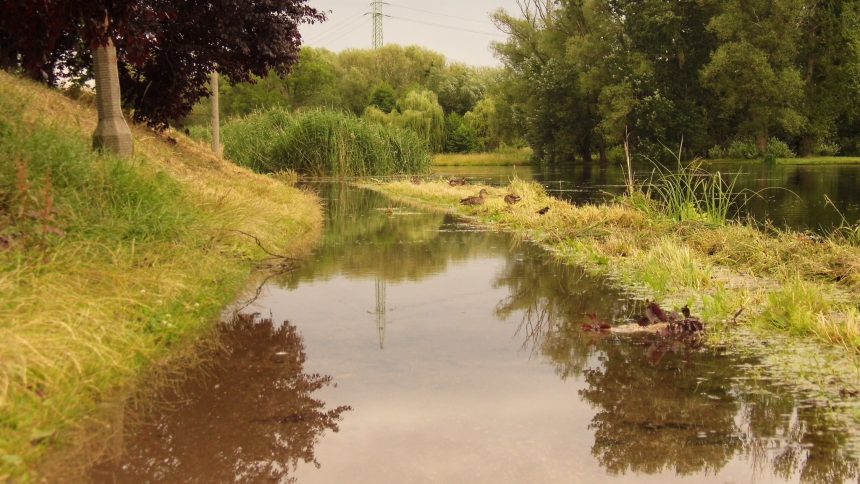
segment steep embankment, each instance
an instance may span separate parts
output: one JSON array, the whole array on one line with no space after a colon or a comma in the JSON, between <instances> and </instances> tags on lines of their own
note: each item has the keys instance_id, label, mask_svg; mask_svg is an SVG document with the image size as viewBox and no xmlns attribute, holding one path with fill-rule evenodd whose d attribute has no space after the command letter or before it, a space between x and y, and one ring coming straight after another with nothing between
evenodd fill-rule
<instances>
[{"instance_id":1,"label":"steep embankment","mask_svg":"<svg viewBox=\"0 0 860 484\"><path fill-rule=\"evenodd\" d=\"M28 474L48 449L66 446L73 430L92 419L99 404L112 393L130 387L156 365L188 349L248 283L254 266L271 252L300 257L319 237L323 215L317 197L213 157L208 150L181 136L174 141L141 127L132 127L136 154L128 161L90 151L90 134L96 125L96 110L88 103L71 100L58 93L0 71L0 235L0 480Z\"/></svg>"}]
</instances>

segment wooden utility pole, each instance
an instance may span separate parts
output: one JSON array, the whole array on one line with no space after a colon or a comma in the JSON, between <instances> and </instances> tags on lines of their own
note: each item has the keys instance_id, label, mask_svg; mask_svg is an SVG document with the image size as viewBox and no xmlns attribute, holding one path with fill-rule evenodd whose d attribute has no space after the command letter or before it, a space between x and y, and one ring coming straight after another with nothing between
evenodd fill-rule
<instances>
[{"instance_id":1,"label":"wooden utility pole","mask_svg":"<svg viewBox=\"0 0 860 484\"><path fill-rule=\"evenodd\" d=\"M211 128L212 134L212 149L216 156L221 157L220 132L220 118L219 95L219 75L217 69L211 73L211 87L212 91L211 102L212 118L211 120L212 124Z\"/></svg>"},{"instance_id":2,"label":"wooden utility pole","mask_svg":"<svg viewBox=\"0 0 860 484\"><path fill-rule=\"evenodd\" d=\"M96 97L99 121L93 136L93 147L113 152L125 157L131 156L133 152L133 143L129 127L124 118L121 108L120 88L118 74L116 50L112 40L108 39L106 44L96 48L93 54L93 63L96 85Z\"/></svg>"}]
</instances>

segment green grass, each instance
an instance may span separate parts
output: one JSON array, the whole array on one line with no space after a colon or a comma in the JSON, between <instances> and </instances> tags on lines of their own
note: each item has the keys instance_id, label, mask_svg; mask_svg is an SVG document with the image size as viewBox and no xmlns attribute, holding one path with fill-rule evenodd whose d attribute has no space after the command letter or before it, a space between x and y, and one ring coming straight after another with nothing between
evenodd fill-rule
<instances>
[{"instance_id":1,"label":"green grass","mask_svg":"<svg viewBox=\"0 0 860 484\"><path fill-rule=\"evenodd\" d=\"M0 122L0 261L0 417L0 479L38 479L37 470L47 452L74 448L76 430L99 418L99 405L133 389L144 378L156 378L154 369L188 354L196 339L206 335L225 306L233 301L248 283L255 263L266 256L253 240L238 231L253 234L271 251L297 256L305 253L319 237L321 222L320 203L315 197L211 156L206 149L181 136L175 144L141 127L132 127L136 153L129 161L90 151L90 134L95 127L95 110L42 87L0 72L0 108L5 114Z\"/></svg>"},{"instance_id":2,"label":"green grass","mask_svg":"<svg viewBox=\"0 0 860 484\"><path fill-rule=\"evenodd\" d=\"M645 189L652 193L661 212L675 221L705 221L714 225L725 225L728 219L729 213L737 204L742 202L742 193L735 192L736 177L728 180L724 179L720 172L711 173L701 168L699 160L685 166L679 162L678 171L670 171L658 165L655 179L651 180Z\"/></svg>"},{"instance_id":3,"label":"green grass","mask_svg":"<svg viewBox=\"0 0 860 484\"><path fill-rule=\"evenodd\" d=\"M446 153L434 155L432 160L433 166L489 166L494 165L499 166L528 164L532 163L532 151L528 148L521 149L512 149L481 153Z\"/></svg>"},{"instance_id":4,"label":"green grass","mask_svg":"<svg viewBox=\"0 0 860 484\"><path fill-rule=\"evenodd\" d=\"M427 172L430 165L430 157L426 142L412 131L368 121L344 112L322 109L293 113L276 108L231 120L224 126L223 135L226 156L238 163L259 172L266 173L289 170L312 176L376 176Z\"/></svg>"},{"instance_id":5,"label":"green grass","mask_svg":"<svg viewBox=\"0 0 860 484\"><path fill-rule=\"evenodd\" d=\"M846 156L813 156L809 157L785 158L777 158L775 163L785 165L827 165L850 164L860 164L860 157ZM761 160L738 159L708 159L707 162L724 163L748 163L757 161L761 162Z\"/></svg>"}]
</instances>

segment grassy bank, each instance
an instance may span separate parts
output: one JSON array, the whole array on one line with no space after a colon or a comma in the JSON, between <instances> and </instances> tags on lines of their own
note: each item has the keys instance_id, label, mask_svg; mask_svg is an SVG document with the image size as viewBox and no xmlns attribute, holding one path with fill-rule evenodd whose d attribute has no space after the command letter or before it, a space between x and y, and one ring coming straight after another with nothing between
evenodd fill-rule
<instances>
[{"instance_id":1,"label":"grassy bank","mask_svg":"<svg viewBox=\"0 0 860 484\"><path fill-rule=\"evenodd\" d=\"M780 158L776 158L776 164L785 165L835 165L846 164L851 165L856 164L860 164L860 157L836 156L814 156L814 157ZM748 159L708 159L707 162L718 163L752 163L763 162L762 160Z\"/></svg>"},{"instance_id":2,"label":"grassy bank","mask_svg":"<svg viewBox=\"0 0 860 484\"><path fill-rule=\"evenodd\" d=\"M664 209L641 195L600 206L588 205L576 206L548 197L539 184L514 181L507 189L489 188L490 196L484 205L475 207L459 206L458 199L476 194L480 186L451 187L442 181L417 185L401 182L369 187L399 200L472 217L478 222L513 232L548 247L565 261L582 265L594 272L610 276L645 297L657 298L677 307L687 304L710 322L731 321L735 313L743 308L742 318L758 327L817 339L842 348L852 355L860 352L860 248L849 239L838 236L822 241L800 233L758 229L730 222L721 224L709 216L674 218L667 215ZM509 208L501 197L510 192L523 196L522 202ZM550 207L545 217L535 212L543 207Z\"/></svg>"},{"instance_id":3,"label":"grassy bank","mask_svg":"<svg viewBox=\"0 0 860 484\"><path fill-rule=\"evenodd\" d=\"M319 236L321 224L320 202L313 196L213 157L204 149L186 138L168 139L134 126L135 156L127 161L90 151L90 135L96 124L95 108L65 98L58 93L0 72L0 210L0 468L0 480L30 476L47 451L79 445L70 438L80 426L98 423L100 403L132 387L157 366L176 356L209 330L221 311L244 289L256 264L267 256L256 241L271 251L295 257L310 249Z\"/></svg>"},{"instance_id":4,"label":"grassy bank","mask_svg":"<svg viewBox=\"0 0 860 484\"><path fill-rule=\"evenodd\" d=\"M369 121L344 112L322 109L295 113L276 108L231 120L224 125L223 134L226 156L237 163L262 173L271 173L288 170L314 176L377 176L426 172L430 165L429 150L425 141L412 131Z\"/></svg>"},{"instance_id":5,"label":"grassy bank","mask_svg":"<svg viewBox=\"0 0 860 484\"><path fill-rule=\"evenodd\" d=\"M528 164L532 163L532 151L528 147L523 149L505 150L482 153L445 153L434 155L432 161L433 166L490 166L494 165L499 166Z\"/></svg>"}]
</instances>

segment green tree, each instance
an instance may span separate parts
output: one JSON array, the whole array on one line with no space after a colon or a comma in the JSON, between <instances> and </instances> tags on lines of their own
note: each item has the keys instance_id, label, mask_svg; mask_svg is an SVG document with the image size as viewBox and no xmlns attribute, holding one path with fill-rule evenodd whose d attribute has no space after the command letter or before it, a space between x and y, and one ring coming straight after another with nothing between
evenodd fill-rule
<instances>
[{"instance_id":1,"label":"green tree","mask_svg":"<svg viewBox=\"0 0 860 484\"><path fill-rule=\"evenodd\" d=\"M809 11L804 0L725 0L720 3L720 12L711 21L707 29L715 33L720 42L710 61L702 70L702 83L718 96L721 118L738 127L738 134L754 136L760 153L766 151L769 138L778 131L792 136L799 132L805 121L801 109L804 91L804 80L795 63L801 31Z\"/></svg>"},{"instance_id":2,"label":"green tree","mask_svg":"<svg viewBox=\"0 0 860 484\"><path fill-rule=\"evenodd\" d=\"M371 94L370 105L373 106L386 113L390 113L396 106L396 94L393 88L383 81Z\"/></svg>"}]
</instances>

